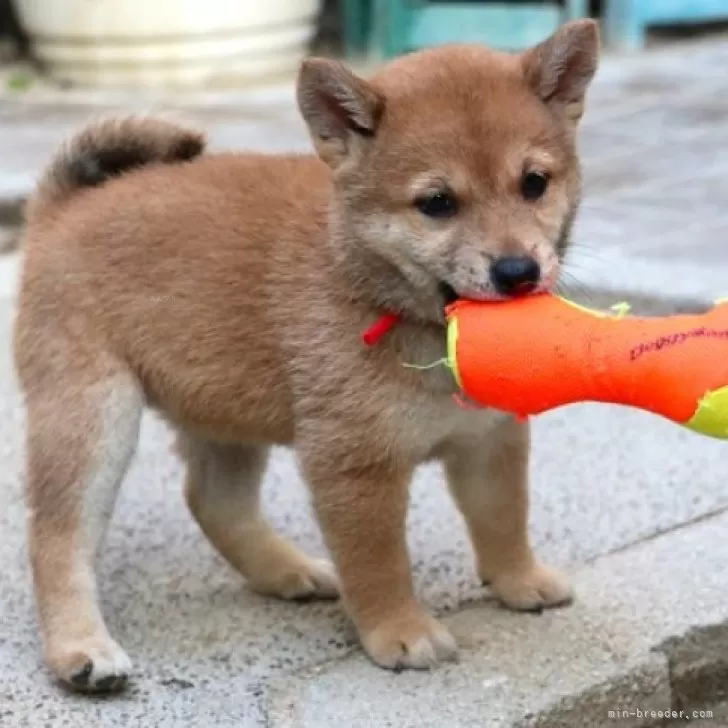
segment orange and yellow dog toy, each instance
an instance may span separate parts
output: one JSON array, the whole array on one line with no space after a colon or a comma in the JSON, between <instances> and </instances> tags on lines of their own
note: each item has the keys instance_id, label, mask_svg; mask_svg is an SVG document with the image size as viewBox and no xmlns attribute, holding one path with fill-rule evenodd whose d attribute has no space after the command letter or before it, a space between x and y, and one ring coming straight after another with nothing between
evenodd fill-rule
<instances>
[{"instance_id":1,"label":"orange and yellow dog toy","mask_svg":"<svg viewBox=\"0 0 728 728\"><path fill-rule=\"evenodd\" d=\"M728 439L728 300L719 302L705 314L658 317L632 317L616 306L612 314L588 309L559 297L545 294L503 302L480 303L460 300L448 308L448 364L464 396L476 404L527 417L568 404L588 401L627 405L655 413L704 435Z\"/></svg>"}]
</instances>

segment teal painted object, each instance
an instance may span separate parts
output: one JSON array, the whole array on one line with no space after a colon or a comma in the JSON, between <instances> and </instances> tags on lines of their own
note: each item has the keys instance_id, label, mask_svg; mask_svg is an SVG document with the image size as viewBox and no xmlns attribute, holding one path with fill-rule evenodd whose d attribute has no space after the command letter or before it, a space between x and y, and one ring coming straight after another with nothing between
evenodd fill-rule
<instances>
[{"instance_id":1,"label":"teal painted object","mask_svg":"<svg viewBox=\"0 0 728 728\"><path fill-rule=\"evenodd\" d=\"M504 50L521 50L545 39L567 20L588 15L587 0L569 0L533 3L513 3L489 0L445 3L425 0L343 0L348 55L357 55L363 44L361 33L368 33L368 55L381 59L386 59L411 51L431 46L455 42L481 43ZM363 31L363 18L368 18L368 27ZM361 23L358 28L351 27L353 23Z\"/></svg>"},{"instance_id":2,"label":"teal painted object","mask_svg":"<svg viewBox=\"0 0 728 728\"><path fill-rule=\"evenodd\" d=\"M451 6L431 4L413 13L404 41L411 49L456 42L482 43L497 48L507 50L533 45L548 37L561 20L561 12L558 6L547 4L532 7L524 6L506 7L502 5L479 5L463 3Z\"/></svg>"},{"instance_id":3,"label":"teal painted object","mask_svg":"<svg viewBox=\"0 0 728 728\"><path fill-rule=\"evenodd\" d=\"M342 26L344 44L348 57L357 57L367 53L370 36L371 0L342 0Z\"/></svg>"},{"instance_id":4,"label":"teal painted object","mask_svg":"<svg viewBox=\"0 0 728 728\"><path fill-rule=\"evenodd\" d=\"M627 50L635 50L644 47L646 31L649 27L662 24L686 24L728 20L728 0L605 0L604 22L606 43L610 46Z\"/></svg>"}]
</instances>

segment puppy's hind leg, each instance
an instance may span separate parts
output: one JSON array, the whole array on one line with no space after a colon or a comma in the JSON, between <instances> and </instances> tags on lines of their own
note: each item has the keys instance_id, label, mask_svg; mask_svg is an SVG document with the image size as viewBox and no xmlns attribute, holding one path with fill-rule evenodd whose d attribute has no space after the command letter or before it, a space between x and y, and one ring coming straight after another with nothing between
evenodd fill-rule
<instances>
[{"instance_id":1,"label":"puppy's hind leg","mask_svg":"<svg viewBox=\"0 0 728 728\"><path fill-rule=\"evenodd\" d=\"M187 463L186 497L191 511L205 535L227 561L248 580L250 586L259 592L285 599L334 598L338 596L338 581L332 566L327 561L312 558L300 551L273 530L261 513L259 492L268 454L267 448L259 445L218 443L195 439L187 435L180 437L179 448Z\"/></svg>"},{"instance_id":2,"label":"puppy's hind leg","mask_svg":"<svg viewBox=\"0 0 728 728\"><path fill-rule=\"evenodd\" d=\"M98 360L86 363L83 371L69 371L70 364L65 360L62 371L26 379L24 388L28 415L27 482L29 512L29 548L38 611L48 665L63 682L81 691L112 691L124 686L131 668L130 659L108 633L99 605L94 567L95 556L103 540L116 499L117 491L136 446L143 399L140 389L132 377L113 361L106 367Z\"/></svg>"}]
</instances>

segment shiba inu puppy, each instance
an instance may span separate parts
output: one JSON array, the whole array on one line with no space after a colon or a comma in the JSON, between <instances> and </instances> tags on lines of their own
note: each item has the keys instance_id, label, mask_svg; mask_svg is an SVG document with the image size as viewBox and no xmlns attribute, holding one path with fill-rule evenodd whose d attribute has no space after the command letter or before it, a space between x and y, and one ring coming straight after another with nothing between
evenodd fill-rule
<instances>
[{"instance_id":1,"label":"shiba inu puppy","mask_svg":"<svg viewBox=\"0 0 728 728\"><path fill-rule=\"evenodd\" d=\"M509 608L535 611L568 603L573 596L565 579L536 558L527 538L529 426L499 412L462 410L453 402L454 382L446 370L415 371L402 364L433 362L445 355L444 307L457 298L499 299L551 289L556 283L580 196L580 172L575 137L598 58L598 27L587 19L566 24L549 40L522 53L507 54L472 45L441 46L397 58L366 80L335 60L309 59L301 66L296 95L317 155L207 154L202 134L165 120L145 117L104 120L81 131L53 160L28 206L23 278L15 331L15 359L27 406L27 481L30 555L47 664L61 680L83 691L109 691L123 686L132 667L129 658L106 629L97 595L94 562L137 441L144 406L160 412L178 433L179 450L187 465L186 495L191 512L212 544L258 591L288 599L341 596L368 655L381 666L423 668L454 657L457 648L447 629L419 605L412 586L405 534L408 486L417 465L438 458L471 537L480 577ZM259 510L259 490L270 446L294 447L334 564L305 556L271 529ZM362 343L362 333L386 315L395 315L396 324L372 347Z\"/></svg>"}]
</instances>

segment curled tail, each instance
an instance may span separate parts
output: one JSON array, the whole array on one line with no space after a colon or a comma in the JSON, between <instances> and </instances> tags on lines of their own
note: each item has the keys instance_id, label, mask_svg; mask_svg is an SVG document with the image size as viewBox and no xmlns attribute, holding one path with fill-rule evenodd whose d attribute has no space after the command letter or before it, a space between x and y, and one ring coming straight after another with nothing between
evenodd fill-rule
<instances>
[{"instance_id":1,"label":"curled tail","mask_svg":"<svg viewBox=\"0 0 728 728\"><path fill-rule=\"evenodd\" d=\"M40 212L63 203L81 189L100 185L112 178L151 163L176 163L193 159L203 152L205 147L205 138L202 133L170 121L159 118L139 116L106 119L90 124L69 140L58 153L41 178L29 207L29 213Z\"/></svg>"}]
</instances>

